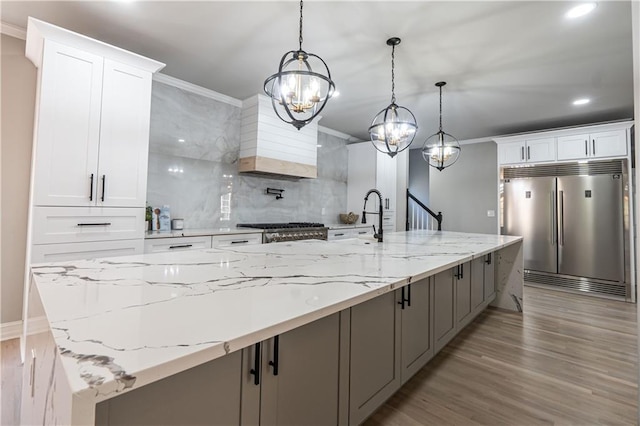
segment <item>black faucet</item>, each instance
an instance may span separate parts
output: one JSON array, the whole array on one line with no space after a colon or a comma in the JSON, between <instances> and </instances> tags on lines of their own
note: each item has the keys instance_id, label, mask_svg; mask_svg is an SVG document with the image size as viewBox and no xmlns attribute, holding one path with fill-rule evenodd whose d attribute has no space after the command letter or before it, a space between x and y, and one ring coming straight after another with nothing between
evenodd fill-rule
<instances>
[{"instance_id":1,"label":"black faucet","mask_svg":"<svg viewBox=\"0 0 640 426\"><path fill-rule=\"evenodd\" d=\"M374 234L374 239L375 237L379 243L383 242L383 205L381 193L376 189L370 189L367 193L364 199L363 211L361 224L366 224L366 214L377 214L379 218L379 226L377 233L375 226L373 226ZM366 205L368 198L371 193L375 193L379 199L379 212L366 212Z\"/></svg>"}]
</instances>

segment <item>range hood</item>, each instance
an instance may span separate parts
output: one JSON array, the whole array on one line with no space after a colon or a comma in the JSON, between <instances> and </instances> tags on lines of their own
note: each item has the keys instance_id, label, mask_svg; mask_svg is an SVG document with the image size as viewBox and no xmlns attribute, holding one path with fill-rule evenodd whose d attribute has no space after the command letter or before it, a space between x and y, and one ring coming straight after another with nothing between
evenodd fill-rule
<instances>
[{"instance_id":1,"label":"range hood","mask_svg":"<svg viewBox=\"0 0 640 426\"><path fill-rule=\"evenodd\" d=\"M239 164L239 172L289 178L317 178L317 145L318 125L316 120L299 130L279 119L273 109L270 98L262 95L256 95L243 101L241 124Z\"/></svg>"}]
</instances>

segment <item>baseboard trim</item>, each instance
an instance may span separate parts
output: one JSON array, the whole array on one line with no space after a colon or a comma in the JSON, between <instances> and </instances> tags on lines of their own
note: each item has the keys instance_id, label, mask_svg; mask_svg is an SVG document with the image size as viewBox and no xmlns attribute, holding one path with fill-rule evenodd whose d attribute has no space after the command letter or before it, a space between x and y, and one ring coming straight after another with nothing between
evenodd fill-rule
<instances>
[{"instance_id":1,"label":"baseboard trim","mask_svg":"<svg viewBox=\"0 0 640 426\"><path fill-rule=\"evenodd\" d=\"M0 323L0 341L11 340L9 339L19 338L22 334L22 329L23 325L22 321L12 321L14 322Z\"/></svg>"}]
</instances>

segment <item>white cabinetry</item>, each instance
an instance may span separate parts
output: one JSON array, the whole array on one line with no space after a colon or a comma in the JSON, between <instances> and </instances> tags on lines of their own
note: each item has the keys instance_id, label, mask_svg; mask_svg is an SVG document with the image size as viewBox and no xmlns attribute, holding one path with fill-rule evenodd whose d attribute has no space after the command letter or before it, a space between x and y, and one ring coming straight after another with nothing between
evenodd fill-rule
<instances>
[{"instance_id":1,"label":"white cabinetry","mask_svg":"<svg viewBox=\"0 0 640 426\"><path fill-rule=\"evenodd\" d=\"M555 138L551 138L531 139L524 139L502 144L498 146L499 164L509 164L532 163L546 162L555 160Z\"/></svg>"},{"instance_id":2,"label":"white cabinetry","mask_svg":"<svg viewBox=\"0 0 640 426\"><path fill-rule=\"evenodd\" d=\"M34 138L30 222L30 251L27 256L29 263L53 260L64 260L143 253L143 246L152 74L165 65L160 63L29 17L26 56L38 67L38 89Z\"/></svg>"},{"instance_id":3,"label":"white cabinetry","mask_svg":"<svg viewBox=\"0 0 640 426\"><path fill-rule=\"evenodd\" d=\"M401 221L404 217L404 213L406 206L405 191L407 186L408 156L406 149L393 158L378 151L368 142L348 145L349 158L348 163L347 210L360 214L363 208L364 197L369 189L378 189L382 195L384 231L392 232L398 229L404 229ZM367 211L379 211L379 202L376 195L371 195L367 203ZM366 222L377 225L378 220L375 216L369 216Z\"/></svg>"},{"instance_id":4,"label":"white cabinetry","mask_svg":"<svg viewBox=\"0 0 640 426\"><path fill-rule=\"evenodd\" d=\"M585 159L591 158L618 157L627 155L627 144L625 130L616 130L603 132L583 133L574 135L558 137L558 160Z\"/></svg>"},{"instance_id":5,"label":"white cabinetry","mask_svg":"<svg viewBox=\"0 0 640 426\"><path fill-rule=\"evenodd\" d=\"M348 227L332 229L328 229L328 239L329 241L345 239L354 238L361 236L369 235L373 235L373 230L371 226L367 227Z\"/></svg>"},{"instance_id":6,"label":"white cabinetry","mask_svg":"<svg viewBox=\"0 0 640 426\"><path fill-rule=\"evenodd\" d=\"M218 235L212 236L212 247L215 248L235 246L243 245L247 245L262 244L262 233L248 233L244 234Z\"/></svg>"},{"instance_id":7,"label":"white cabinetry","mask_svg":"<svg viewBox=\"0 0 640 426\"><path fill-rule=\"evenodd\" d=\"M207 249L212 247L212 236L197 236L195 237L178 237L158 238L146 239L144 243L144 253L151 253L175 251L193 250L200 249Z\"/></svg>"}]
</instances>

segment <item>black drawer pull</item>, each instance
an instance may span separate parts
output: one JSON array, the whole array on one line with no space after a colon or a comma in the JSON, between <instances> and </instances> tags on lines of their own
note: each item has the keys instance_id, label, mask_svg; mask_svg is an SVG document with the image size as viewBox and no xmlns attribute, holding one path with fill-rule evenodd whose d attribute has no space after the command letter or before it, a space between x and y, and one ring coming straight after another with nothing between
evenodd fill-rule
<instances>
[{"instance_id":1,"label":"black drawer pull","mask_svg":"<svg viewBox=\"0 0 640 426\"><path fill-rule=\"evenodd\" d=\"M401 301L397 302L400 306L401 304L401 309L404 310L405 308L405 301L406 303L405 294L405 287L402 287L401 290Z\"/></svg>"},{"instance_id":2,"label":"black drawer pull","mask_svg":"<svg viewBox=\"0 0 640 426\"><path fill-rule=\"evenodd\" d=\"M260 361L261 357L260 355L261 343L256 343L255 346L255 351L254 368L250 370L250 374L254 375L254 384L256 385L260 385Z\"/></svg>"},{"instance_id":3,"label":"black drawer pull","mask_svg":"<svg viewBox=\"0 0 640 426\"><path fill-rule=\"evenodd\" d=\"M170 246L169 249L182 248L188 248L194 246L191 244L186 244L184 245L180 245Z\"/></svg>"},{"instance_id":4,"label":"black drawer pull","mask_svg":"<svg viewBox=\"0 0 640 426\"><path fill-rule=\"evenodd\" d=\"M362 234L366 234L369 232L365 231L361 231L357 233L361 235Z\"/></svg>"},{"instance_id":5,"label":"black drawer pull","mask_svg":"<svg viewBox=\"0 0 640 426\"><path fill-rule=\"evenodd\" d=\"M235 240L230 242L232 243L230 244L240 244L247 243L250 241L246 240Z\"/></svg>"},{"instance_id":6,"label":"black drawer pull","mask_svg":"<svg viewBox=\"0 0 640 426\"><path fill-rule=\"evenodd\" d=\"M492 263L492 253L489 253L485 256L487 256L487 260L484 262L489 265Z\"/></svg>"},{"instance_id":7,"label":"black drawer pull","mask_svg":"<svg viewBox=\"0 0 640 426\"><path fill-rule=\"evenodd\" d=\"M109 226L112 224L108 222L103 222L105 223L78 223L77 226Z\"/></svg>"},{"instance_id":8,"label":"black drawer pull","mask_svg":"<svg viewBox=\"0 0 640 426\"><path fill-rule=\"evenodd\" d=\"M337 237L338 236L343 236L346 234L342 233L337 233L333 235Z\"/></svg>"}]
</instances>

